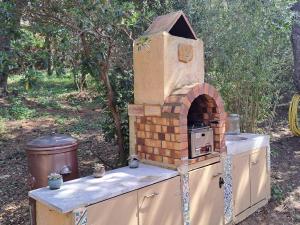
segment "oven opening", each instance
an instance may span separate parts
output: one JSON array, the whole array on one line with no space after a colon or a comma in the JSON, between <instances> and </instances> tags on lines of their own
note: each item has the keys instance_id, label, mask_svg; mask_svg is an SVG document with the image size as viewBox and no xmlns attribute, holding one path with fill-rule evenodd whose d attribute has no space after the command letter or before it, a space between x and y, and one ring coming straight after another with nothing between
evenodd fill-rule
<instances>
[{"instance_id":1,"label":"oven opening","mask_svg":"<svg viewBox=\"0 0 300 225\"><path fill-rule=\"evenodd\" d=\"M188 134L189 154L189 158L196 158L204 155L211 154L214 150L214 134L213 130L212 125L218 123L218 119L214 118L217 111L216 104L213 98L207 95L200 95L193 101L189 110L188 115Z\"/></svg>"}]
</instances>

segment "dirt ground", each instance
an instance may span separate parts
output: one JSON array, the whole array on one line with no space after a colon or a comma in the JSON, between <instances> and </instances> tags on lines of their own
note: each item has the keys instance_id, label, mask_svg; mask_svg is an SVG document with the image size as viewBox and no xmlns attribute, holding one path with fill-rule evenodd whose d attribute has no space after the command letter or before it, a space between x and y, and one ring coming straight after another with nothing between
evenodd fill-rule
<instances>
[{"instance_id":1,"label":"dirt ground","mask_svg":"<svg viewBox=\"0 0 300 225\"><path fill-rule=\"evenodd\" d=\"M68 133L70 125L58 124L50 117L46 118L40 118L36 120L11 121L5 122L6 128L5 134L0 134L0 225L8 225L29 224L29 217L27 193L28 193L27 182L27 162L24 147L27 141L31 140L36 137L54 132L58 132ZM272 138L271 148L272 152L271 160L272 164L272 189L273 197L270 203L241 223L241 225L281 225L300 224L300 137L293 137L285 124L278 124L271 134ZM81 133L76 136L80 143L78 154L80 164L79 166L81 177L92 173L91 167L97 159L95 152L100 152L101 156L109 161L113 161L116 150L111 146L104 142L101 133L95 129L91 129ZM69 112L68 116L74 116L74 114L82 119L92 121L99 117L99 112L96 110L89 110L82 112ZM55 111L51 113L66 113L64 112Z\"/></svg>"}]
</instances>

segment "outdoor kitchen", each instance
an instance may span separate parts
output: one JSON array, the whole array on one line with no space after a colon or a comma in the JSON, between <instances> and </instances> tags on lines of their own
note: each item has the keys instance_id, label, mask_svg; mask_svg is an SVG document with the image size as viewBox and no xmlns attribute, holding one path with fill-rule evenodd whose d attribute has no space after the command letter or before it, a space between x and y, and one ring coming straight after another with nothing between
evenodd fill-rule
<instances>
[{"instance_id":1,"label":"outdoor kitchen","mask_svg":"<svg viewBox=\"0 0 300 225\"><path fill-rule=\"evenodd\" d=\"M32 224L43 225L159 225L221 225L238 223L266 204L270 198L270 156L269 137L265 135L240 133L238 115L227 114L221 95L213 85L204 82L204 45L201 39L198 39L187 18L182 11L172 13L157 17L143 35L134 42L133 52L134 60L134 104L128 105L130 146L130 154L138 163L103 173L97 178L90 176L67 181L58 189L54 190L44 187L30 191L29 196L32 203ZM71 166L77 163L71 160L72 164L62 163L64 173L71 173ZM45 142L41 141L30 144L31 149L41 147ZM32 151L31 156L37 153Z\"/></svg>"}]
</instances>

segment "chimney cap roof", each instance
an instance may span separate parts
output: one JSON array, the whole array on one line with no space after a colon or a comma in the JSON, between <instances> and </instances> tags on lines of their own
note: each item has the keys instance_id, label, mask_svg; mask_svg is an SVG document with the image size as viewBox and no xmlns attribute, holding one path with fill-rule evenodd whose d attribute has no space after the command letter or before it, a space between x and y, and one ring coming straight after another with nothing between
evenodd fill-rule
<instances>
[{"instance_id":1,"label":"chimney cap roof","mask_svg":"<svg viewBox=\"0 0 300 225\"><path fill-rule=\"evenodd\" d=\"M182 37L184 38L197 39L196 35L191 26L186 15L182 12L184 11L178 11L176 12L172 12L168 14L160 16L154 19L154 20L147 30L146 30L144 34L148 35L165 31L170 33L172 35Z\"/></svg>"}]
</instances>

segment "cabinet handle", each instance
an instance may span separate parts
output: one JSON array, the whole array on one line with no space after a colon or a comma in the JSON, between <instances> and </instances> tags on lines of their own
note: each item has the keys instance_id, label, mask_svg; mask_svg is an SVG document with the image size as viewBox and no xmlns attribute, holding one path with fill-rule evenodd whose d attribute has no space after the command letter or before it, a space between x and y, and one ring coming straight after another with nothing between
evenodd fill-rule
<instances>
[{"instance_id":1,"label":"cabinet handle","mask_svg":"<svg viewBox=\"0 0 300 225\"><path fill-rule=\"evenodd\" d=\"M160 194L155 192L149 195L143 196L146 198L152 198Z\"/></svg>"},{"instance_id":2,"label":"cabinet handle","mask_svg":"<svg viewBox=\"0 0 300 225\"><path fill-rule=\"evenodd\" d=\"M214 175L213 174L213 178L214 178L218 177L222 175L221 171L220 173L218 173Z\"/></svg>"}]
</instances>

